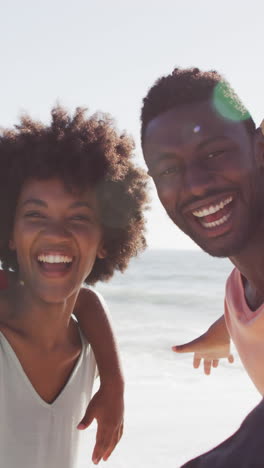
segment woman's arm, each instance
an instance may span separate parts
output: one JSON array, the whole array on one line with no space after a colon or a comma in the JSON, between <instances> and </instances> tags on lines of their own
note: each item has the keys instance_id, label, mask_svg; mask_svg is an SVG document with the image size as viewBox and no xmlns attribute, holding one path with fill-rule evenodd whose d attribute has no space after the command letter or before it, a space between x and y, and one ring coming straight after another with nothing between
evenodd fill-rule
<instances>
[{"instance_id":1,"label":"woman's arm","mask_svg":"<svg viewBox=\"0 0 264 468\"><path fill-rule=\"evenodd\" d=\"M93 419L97 419L98 428L97 430L96 443L93 454L93 459L94 463L98 463L102 457L105 461L109 456L122 436L123 428L124 404L124 378L117 344L111 324L107 308L102 298L91 289L82 288L80 292L75 306L74 313L80 325L81 330L93 348L97 364L100 377L100 387L98 391L94 396L88 406L85 416L78 426L79 429L84 429L90 425Z\"/></svg>"}]
</instances>

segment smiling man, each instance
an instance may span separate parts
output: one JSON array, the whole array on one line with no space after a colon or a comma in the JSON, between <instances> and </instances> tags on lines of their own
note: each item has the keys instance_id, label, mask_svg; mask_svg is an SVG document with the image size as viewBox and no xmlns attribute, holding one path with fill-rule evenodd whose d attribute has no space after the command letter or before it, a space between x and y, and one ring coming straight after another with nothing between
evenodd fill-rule
<instances>
[{"instance_id":1,"label":"smiling man","mask_svg":"<svg viewBox=\"0 0 264 468\"><path fill-rule=\"evenodd\" d=\"M205 358L205 371L209 373L212 360L215 365L222 355L229 356L229 333L237 348L244 366L261 394L264 395L264 373L263 369L264 349L263 329L264 325L264 252L263 244L264 226L264 184L264 138L260 129L256 129L252 118L230 86L216 71L204 72L196 69L175 69L171 75L159 79L150 90L144 100L142 112L142 144L145 160L156 187L159 198L172 221L207 253L217 257L229 257L235 268L227 282L225 306L226 326L223 317L202 337L183 350L195 352L195 366L199 364L200 358ZM192 462L191 466L207 467L212 466L233 467L264 466L258 464L262 457L263 435L252 429L257 419L263 412L261 403L245 422L240 432L208 457ZM254 440L257 450L252 450Z\"/></svg>"}]
</instances>

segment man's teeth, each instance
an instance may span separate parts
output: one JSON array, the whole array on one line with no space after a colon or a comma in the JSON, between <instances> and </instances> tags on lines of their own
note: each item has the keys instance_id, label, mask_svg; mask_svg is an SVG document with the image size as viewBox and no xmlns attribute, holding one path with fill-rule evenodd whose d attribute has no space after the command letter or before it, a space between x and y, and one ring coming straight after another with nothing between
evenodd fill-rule
<instances>
[{"instance_id":1,"label":"man's teeth","mask_svg":"<svg viewBox=\"0 0 264 468\"><path fill-rule=\"evenodd\" d=\"M207 208L204 208L200 210L193 211L192 214L195 216L200 218L206 216L213 214L224 208L226 205L232 202L233 198L230 196L216 205L212 205ZM222 224L221 219L225 218L224 217L219 220L214 222L214 223L203 223L203 225L209 224L207 225L212 225L215 223L218 223L214 225L217 225Z\"/></svg>"},{"instance_id":2,"label":"man's teeth","mask_svg":"<svg viewBox=\"0 0 264 468\"><path fill-rule=\"evenodd\" d=\"M73 259L74 258L66 256L60 255L40 255L36 258L41 262L52 263L71 263Z\"/></svg>"},{"instance_id":3,"label":"man's teeth","mask_svg":"<svg viewBox=\"0 0 264 468\"><path fill-rule=\"evenodd\" d=\"M232 213L227 213L229 214L225 215L221 218L215 221L211 222L209 222L201 221L201 223L204 227L209 228L221 225L222 224L228 220L231 214Z\"/></svg>"}]
</instances>

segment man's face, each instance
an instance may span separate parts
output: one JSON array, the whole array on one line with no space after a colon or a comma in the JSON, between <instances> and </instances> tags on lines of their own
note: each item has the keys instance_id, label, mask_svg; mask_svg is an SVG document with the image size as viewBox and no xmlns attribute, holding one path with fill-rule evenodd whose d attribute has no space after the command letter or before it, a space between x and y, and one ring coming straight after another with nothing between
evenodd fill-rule
<instances>
[{"instance_id":1,"label":"man's face","mask_svg":"<svg viewBox=\"0 0 264 468\"><path fill-rule=\"evenodd\" d=\"M261 204L261 173L257 166L254 154L254 143L244 124L225 120L212 108L209 101L182 106L161 114L150 122L146 128L143 146L144 155L150 174L153 178L160 200L173 222L205 251L214 256L232 256L240 251L259 228L259 220Z\"/></svg>"}]
</instances>

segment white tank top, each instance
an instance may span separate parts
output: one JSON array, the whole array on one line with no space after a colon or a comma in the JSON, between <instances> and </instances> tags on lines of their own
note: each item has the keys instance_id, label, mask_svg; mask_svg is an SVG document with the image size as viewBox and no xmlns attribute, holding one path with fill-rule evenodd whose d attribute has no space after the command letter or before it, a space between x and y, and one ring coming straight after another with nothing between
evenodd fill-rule
<instances>
[{"instance_id":1,"label":"white tank top","mask_svg":"<svg viewBox=\"0 0 264 468\"><path fill-rule=\"evenodd\" d=\"M67 383L55 401L51 404L46 403L37 393L25 373L14 351L2 333L0 331L0 468L74 468L78 466L80 438L84 435L84 431L77 430L76 427L84 415L91 396L96 366L93 353L85 338L81 336L82 344L82 351Z\"/></svg>"}]
</instances>

